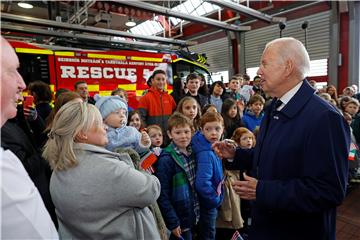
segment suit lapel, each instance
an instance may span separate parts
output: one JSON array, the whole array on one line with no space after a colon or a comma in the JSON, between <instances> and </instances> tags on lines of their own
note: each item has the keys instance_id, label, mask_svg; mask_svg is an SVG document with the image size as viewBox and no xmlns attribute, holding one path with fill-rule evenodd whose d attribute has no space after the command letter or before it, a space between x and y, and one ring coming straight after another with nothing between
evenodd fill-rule
<instances>
[{"instance_id":1,"label":"suit lapel","mask_svg":"<svg viewBox=\"0 0 360 240\"><path fill-rule=\"evenodd\" d=\"M313 95L315 91L308 83L308 82L303 80L303 84L294 96L284 107L279 113L284 115L289 118L293 118L303 107L310 99L312 95ZM256 177L257 175L257 170L260 160L263 147L268 130L271 119L271 111L274 107L276 100L277 99L273 99L267 110L266 108L264 119L261 124L260 129L259 135L257 139L257 143L254 156L253 167L256 171Z\"/></svg>"}]
</instances>

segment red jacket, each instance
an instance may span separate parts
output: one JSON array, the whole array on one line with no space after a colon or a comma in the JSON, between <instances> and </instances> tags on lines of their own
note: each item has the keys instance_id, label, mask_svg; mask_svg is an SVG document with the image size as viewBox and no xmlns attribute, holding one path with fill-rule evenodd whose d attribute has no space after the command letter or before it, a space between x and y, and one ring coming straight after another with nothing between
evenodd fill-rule
<instances>
[{"instance_id":1,"label":"red jacket","mask_svg":"<svg viewBox=\"0 0 360 240\"><path fill-rule=\"evenodd\" d=\"M150 88L146 94L139 100L138 108L141 114L147 125L155 124L159 125L165 132L167 129L167 121L175 109L176 108L176 104L172 96L166 91L160 91L153 88Z\"/></svg>"}]
</instances>

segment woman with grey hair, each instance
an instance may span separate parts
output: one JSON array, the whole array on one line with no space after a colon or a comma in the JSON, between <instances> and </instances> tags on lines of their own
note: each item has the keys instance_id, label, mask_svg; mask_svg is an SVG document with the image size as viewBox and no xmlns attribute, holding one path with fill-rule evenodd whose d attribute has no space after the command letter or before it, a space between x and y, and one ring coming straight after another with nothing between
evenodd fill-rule
<instances>
[{"instance_id":1,"label":"woman with grey hair","mask_svg":"<svg viewBox=\"0 0 360 240\"><path fill-rule=\"evenodd\" d=\"M160 184L156 177L135 170L129 155L110 152L103 147L107 144L106 127L98 110L95 106L77 101L72 100L64 105L55 116L43 154L44 158L48 160L53 171L50 183L50 191L56 210L59 222L59 233L61 238L82 239L160 239L154 218L148 207L156 201L160 193Z\"/></svg>"}]
</instances>

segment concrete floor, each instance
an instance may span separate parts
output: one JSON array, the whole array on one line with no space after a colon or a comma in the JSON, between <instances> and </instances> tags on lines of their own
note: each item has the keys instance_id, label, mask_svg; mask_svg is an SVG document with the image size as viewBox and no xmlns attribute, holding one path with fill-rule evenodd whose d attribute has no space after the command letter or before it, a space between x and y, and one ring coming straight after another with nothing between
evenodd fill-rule
<instances>
[{"instance_id":1,"label":"concrete floor","mask_svg":"<svg viewBox=\"0 0 360 240\"><path fill-rule=\"evenodd\" d=\"M353 186L353 188L347 196L341 206L338 207L337 212L337 226L336 232L337 240L360 240L360 185L358 184L357 186Z\"/></svg>"}]
</instances>

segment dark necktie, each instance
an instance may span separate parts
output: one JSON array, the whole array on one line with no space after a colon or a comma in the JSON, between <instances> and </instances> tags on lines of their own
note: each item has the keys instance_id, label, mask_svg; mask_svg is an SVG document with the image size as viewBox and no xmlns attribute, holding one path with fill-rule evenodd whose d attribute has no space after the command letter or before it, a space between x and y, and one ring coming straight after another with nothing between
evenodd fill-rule
<instances>
[{"instance_id":1,"label":"dark necktie","mask_svg":"<svg viewBox=\"0 0 360 240\"><path fill-rule=\"evenodd\" d=\"M273 106L270 116L272 116L270 117L274 116L274 115L278 108L282 105L282 101L279 99L278 98Z\"/></svg>"}]
</instances>

